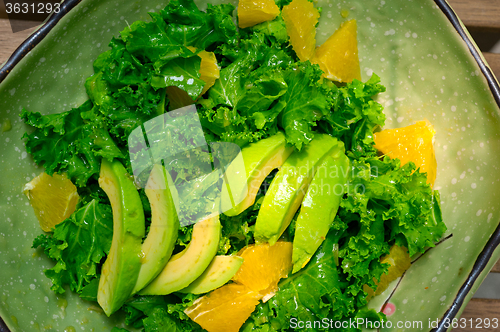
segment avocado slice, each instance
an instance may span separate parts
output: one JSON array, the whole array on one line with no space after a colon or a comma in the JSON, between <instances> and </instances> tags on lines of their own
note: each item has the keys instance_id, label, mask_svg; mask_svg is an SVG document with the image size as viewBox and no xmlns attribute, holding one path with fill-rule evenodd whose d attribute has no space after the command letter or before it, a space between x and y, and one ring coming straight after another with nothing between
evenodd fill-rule
<instances>
[{"instance_id":1,"label":"avocado slice","mask_svg":"<svg viewBox=\"0 0 500 332\"><path fill-rule=\"evenodd\" d=\"M182 289L186 287L198 278L207 268L217 253L221 232L221 227L218 215L209 217L197 223L193 226L192 240L184 250L172 256L164 268L155 279L138 293L142 295L166 295Z\"/></svg>"},{"instance_id":2,"label":"avocado slice","mask_svg":"<svg viewBox=\"0 0 500 332\"><path fill-rule=\"evenodd\" d=\"M241 266L244 260L242 257L236 256L225 256L219 255L214 257L214 258L210 264L200 277L199 277L187 287L179 291L185 293L199 294L206 293L222 286L228 282L234 276Z\"/></svg>"},{"instance_id":3,"label":"avocado slice","mask_svg":"<svg viewBox=\"0 0 500 332\"><path fill-rule=\"evenodd\" d=\"M141 245L145 232L145 219L141 199L132 179L127 172L124 166L117 160L110 162L103 157L101 164L100 176L98 181L100 186L105 192L110 200L113 216L113 234L111 247L106 260L103 265L99 282L97 300L108 317L121 307L131 295L141 268Z\"/></svg>"},{"instance_id":4,"label":"avocado slice","mask_svg":"<svg viewBox=\"0 0 500 332\"><path fill-rule=\"evenodd\" d=\"M296 221L296 225L292 251L293 273L297 272L307 264L325 238L333 222L339 207L342 196L344 192L344 188L349 170L349 159L344 153L344 146L342 142L339 142L338 147L333 153L325 157L322 163L317 169L315 174L309 186L302 203L299 215Z\"/></svg>"},{"instance_id":5,"label":"avocado slice","mask_svg":"<svg viewBox=\"0 0 500 332\"><path fill-rule=\"evenodd\" d=\"M238 172L242 168L237 164L238 158L227 168L221 194L221 205L223 213L228 216L235 216L241 213L249 207L254 204L257 193L262 183L272 170L282 166L293 150L292 146L286 147L286 139L283 132L278 132L277 134L248 145L241 150L246 174L243 178ZM241 183L246 183L246 186L242 186ZM231 202L240 202L235 205Z\"/></svg>"},{"instance_id":6,"label":"avocado slice","mask_svg":"<svg viewBox=\"0 0 500 332\"><path fill-rule=\"evenodd\" d=\"M170 258L174 248L178 233L179 223L172 195L169 188L167 178L168 174L162 165L155 164L151 172L145 188L145 193L149 201L151 208L151 223L148 234L142 245L142 264L136 284L132 292L134 294L145 286L158 275L165 266Z\"/></svg>"},{"instance_id":7,"label":"avocado slice","mask_svg":"<svg viewBox=\"0 0 500 332\"><path fill-rule=\"evenodd\" d=\"M295 151L290 155L276 175L271 183L265 196L256 221L254 237L257 243L262 243L267 242L273 246L288 226L300 205L317 166L321 163L324 157L330 154L333 150L338 148L339 142L337 139L325 134L315 134L314 139L299 151Z\"/></svg>"}]
</instances>

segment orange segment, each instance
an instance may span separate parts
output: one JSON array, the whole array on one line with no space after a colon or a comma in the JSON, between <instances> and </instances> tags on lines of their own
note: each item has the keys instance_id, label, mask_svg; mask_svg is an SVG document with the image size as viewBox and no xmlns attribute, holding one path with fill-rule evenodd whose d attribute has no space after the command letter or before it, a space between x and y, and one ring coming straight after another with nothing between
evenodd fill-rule
<instances>
[{"instance_id":1,"label":"orange segment","mask_svg":"<svg viewBox=\"0 0 500 332\"><path fill-rule=\"evenodd\" d=\"M240 28L245 28L250 27L263 22L272 20L278 16L280 12L279 7L275 4L274 0L240 0L238 4L238 24Z\"/></svg>"},{"instance_id":2,"label":"orange segment","mask_svg":"<svg viewBox=\"0 0 500 332\"><path fill-rule=\"evenodd\" d=\"M43 231L49 232L58 224L68 218L75 211L79 197L75 185L66 176L57 174L50 176L44 172L26 184L23 190L28 198Z\"/></svg>"},{"instance_id":3,"label":"orange segment","mask_svg":"<svg viewBox=\"0 0 500 332\"><path fill-rule=\"evenodd\" d=\"M197 54L201 59L200 69L199 71L200 75L200 79L204 81L205 85L200 95L203 95L209 88L213 86L215 82L220 76L220 70L218 66L216 57L213 52L208 52L203 50Z\"/></svg>"},{"instance_id":4,"label":"orange segment","mask_svg":"<svg viewBox=\"0 0 500 332\"><path fill-rule=\"evenodd\" d=\"M325 77L331 80L342 82L350 82L354 79L361 80L360 68L357 43L357 25L356 20L350 20L341 24L340 28L333 33L326 42L316 49L314 56L311 62L319 65L323 71Z\"/></svg>"},{"instance_id":5,"label":"orange segment","mask_svg":"<svg viewBox=\"0 0 500 332\"><path fill-rule=\"evenodd\" d=\"M254 310L260 299L266 301L273 296L280 278L286 278L292 267L292 242L277 242L273 247L268 244L246 246L237 255L244 258L244 262L233 278L234 283L225 285L198 299L184 311L191 319L210 332L226 332L238 331Z\"/></svg>"},{"instance_id":6,"label":"orange segment","mask_svg":"<svg viewBox=\"0 0 500 332\"><path fill-rule=\"evenodd\" d=\"M214 52L209 52L202 50L197 55L201 58L200 69L199 71L201 80L205 82L203 89L199 96L204 94L209 88L213 86L216 80L220 77L220 72ZM170 102L170 108L171 110L183 107L194 103L193 99L183 90L175 86L171 86L166 89L167 96ZM196 48L189 46L187 47L194 53Z\"/></svg>"},{"instance_id":7,"label":"orange segment","mask_svg":"<svg viewBox=\"0 0 500 332\"><path fill-rule=\"evenodd\" d=\"M374 134L375 148L391 158L398 158L401 162L402 166L410 161L414 162L417 167L420 167L420 172L427 173L427 182L432 186L436 178L437 166L433 144L433 139L435 131L432 125L426 119L406 127L395 129L387 129Z\"/></svg>"},{"instance_id":8,"label":"orange segment","mask_svg":"<svg viewBox=\"0 0 500 332\"><path fill-rule=\"evenodd\" d=\"M254 291L259 292L264 296L272 296L276 290L279 280L287 277L292 267L292 242L279 242L271 247L268 243L259 245L251 245L244 248L237 254L245 260L237 273L233 277L233 281L240 283L245 285Z\"/></svg>"},{"instance_id":9,"label":"orange segment","mask_svg":"<svg viewBox=\"0 0 500 332\"><path fill-rule=\"evenodd\" d=\"M381 259L381 263L386 263L390 264L387 274L382 274L380 282L376 282L378 286L375 293L371 288L364 284L364 291L368 293L368 300L377 295L381 294L388 286L391 282L402 276L405 271L411 266L411 260L407 248L394 245L390 249L390 253L382 258Z\"/></svg>"},{"instance_id":10,"label":"orange segment","mask_svg":"<svg viewBox=\"0 0 500 332\"><path fill-rule=\"evenodd\" d=\"M209 294L198 299L189 307L184 311L189 317L207 331L212 332L237 332L254 310L260 299L261 295L240 284L228 284L213 291Z\"/></svg>"},{"instance_id":11,"label":"orange segment","mask_svg":"<svg viewBox=\"0 0 500 332\"><path fill-rule=\"evenodd\" d=\"M307 0L293 0L291 3L283 7L282 14L286 27L287 33L290 38L290 42L299 59L303 61L309 60L313 57L316 45L316 27L320 14L313 4Z\"/></svg>"}]
</instances>

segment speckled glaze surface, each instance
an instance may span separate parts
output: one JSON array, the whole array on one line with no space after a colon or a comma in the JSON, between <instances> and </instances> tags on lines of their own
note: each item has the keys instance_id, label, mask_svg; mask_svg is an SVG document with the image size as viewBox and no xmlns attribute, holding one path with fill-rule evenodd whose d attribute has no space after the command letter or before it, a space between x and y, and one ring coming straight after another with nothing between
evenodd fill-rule
<instances>
[{"instance_id":1,"label":"speckled glaze surface","mask_svg":"<svg viewBox=\"0 0 500 332\"><path fill-rule=\"evenodd\" d=\"M432 122L437 131L435 143L438 171L435 188L441 191L443 217L449 229L446 240L417 259L402 279L394 283L387 291L370 302L371 307L378 309L387 301L386 311L393 327L381 330L404 331L431 330L430 322L434 322L446 312L469 275L475 262L500 220L498 205L500 194L498 163L500 159L499 109L476 61L442 11L431 0L351 1L318 0L317 6L323 9L318 29L317 43L321 44L344 20L340 11L350 11L347 19L354 18L358 21L359 52L363 81L376 72L388 90L378 98L385 108L387 127L404 126L424 118ZM98 54L106 50L109 40L128 24L139 19L146 20L148 11L161 9L165 4L161 1L140 1L84 0L62 18L56 26L12 71L0 85L0 120L9 119L12 125L11 131L0 133L0 258L0 315L12 331L80 331L108 331L121 320L120 315L109 319L94 305L68 293L58 297L50 290L51 282L42 272L52 264L41 252L31 248L32 241L41 231L28 201L22 192L23 185L41 172L26 152L21 137L28 128L21 122L18 115L23 107L43 114L61 112L81 104L87 99L83 86L84 79L92 73L92 63ZM474 291L500 255L499 248L473 287ZM421 326L396 328L398 322L422 322Z\"/></svg>"}]
</instances>

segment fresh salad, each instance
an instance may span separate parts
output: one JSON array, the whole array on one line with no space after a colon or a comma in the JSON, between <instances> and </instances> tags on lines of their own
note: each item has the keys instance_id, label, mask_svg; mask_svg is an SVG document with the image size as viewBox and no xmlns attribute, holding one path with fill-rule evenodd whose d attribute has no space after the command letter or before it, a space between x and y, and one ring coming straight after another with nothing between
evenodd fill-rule
<instances>
[{"instance_id":1,"label":"fresh salad","mask_svg":"<svg viewBox=\"0 0 500 332\"><path fill-rule=\"evenodd\" d=\"M44 115L23 109L21 118L34 129L24 135L26 149L45 172L26 185L25 191L45 232L33 241L33 248L41 248L56 264L45 272L57 294L69 289L101 309L106 316L123 311L126 327L115 327L112 331L290 331L299 326L308 332L321 329L311 322L330 322L331 330L358 331L358 327L340 323L359 318L378 323L386 318L383 313L367 309L367 303L410 266L411 258L434 246L447 229L441 218L439 193L431 188L436 174L419 154L423 148L433 157L431 125L423 121L400 131L383 131L385 115L375 96L386 91L376 74L362 83L357 50L356 21L348 18L324 44L316 48L315 31L321 11L307 0L240 0L237 11L231 4L209 5L203 12L190 0L171 0L163 10L150 13L151 20L130 23L94 62L94 74L86 79L85 86L89 99L80 106L59 114ZM415 132L421 133L419 149L408 143ZM405 155L389 150L390 144L397 145Z\"/></svg>"}]
</instances>

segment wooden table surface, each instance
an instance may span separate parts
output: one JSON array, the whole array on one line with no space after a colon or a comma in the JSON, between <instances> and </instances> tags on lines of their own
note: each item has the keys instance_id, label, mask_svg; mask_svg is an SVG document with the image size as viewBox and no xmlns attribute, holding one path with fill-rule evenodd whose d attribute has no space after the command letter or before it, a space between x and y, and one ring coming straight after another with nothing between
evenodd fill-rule
<instances>
[{"instance_id":1,"label":"wooden table surface","mask_svg":"<svg viewBox=\"0 0 500 332\"><path fill-rule=\"evenodd\" d=\"M468 29L473 32L482 32L497 33L500 37L500 0L449 0L449 2ZM0 64L7 60L17 47L27 38L34 29L33 28L13 34L1 1L0 4ZM492 318L496 317L500 320L500 299L480 299L474 298L468 304L461 317L468 319L479 319ZM500 79L500 54L496 54L484 52L483 54L496 77ZM500 331L500 328L496 329L490 328L472 329L470 327L463 329L454 329L454 331ZM492 269L491 273L500 273L500 260ZM29 27L31 22L26 23Z\"/></svg>"}]
</instances>

